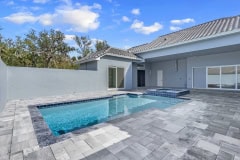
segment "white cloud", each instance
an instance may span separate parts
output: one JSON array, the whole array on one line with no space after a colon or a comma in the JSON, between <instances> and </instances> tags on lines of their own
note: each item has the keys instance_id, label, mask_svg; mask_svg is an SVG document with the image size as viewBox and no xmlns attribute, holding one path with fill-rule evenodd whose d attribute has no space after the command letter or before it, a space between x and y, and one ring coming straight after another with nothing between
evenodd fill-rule
<instances>
[{"instance_id":1,"label":"white cloud","mask_svg":"<svg viewBox=\"0 0 240 160\"><path fill-rule=\"evenodd\" d=\"M181 30L182 28L181 27L171 26L170 25L170 30L173 31Z\"/></svg>"},{"instance_id":2,"label":"white cloud","mask_svg":"<svg viewBox=\"0 0 240 160\"><path fill-rule=\"evenodd\" d=\"M133 24L131 26L131 30L132 28L135 32L144 34L148 35L152 33L156 32L162 29L163 27L163 25L159 24L161 23L156 22L152 25L148 26L144 26L144 22L138 20L134 20Z\"/></svg>"},{"instance_id":3,"label":"white cloud","mask_svg":"<svg viewBox=\"0 0 240 160\"><path fill-rule=\"evenodd\" d=\"M48 2L50 0L33 0L34 3L40 3L44 4Z\"/></svg>"},{"instance_id":4,"label":"white cloud","mask_svg":"<svg viewBox=\"0 0 240 160\"><path fill-rule=\"evenodd\" d=\"M98 28L100 23L98 20L99 16L99 14L92 11L91 9L94 8L98 8L101 6L95 5L93 6L83 6L79 8L73 9L72 8L66 9L58 9L56 12L62 23L70 25L72 31L81 32L86 32L90 30L94 30Z\"/></svg>"},{"instance_id":5,"label":"white cloud","mask_svg":"<svg viewBox=\"0 0 240 160\"><path fill-rule=\"evenodd\" d=\"M33 16L33 14L29 12L17 12L19 13L15 13L3 18L11 22L18 24L29 23L33 23L37 21L38 19L37 17Z\"/></svg>"},{"instance_id":6,"label":"white cloud","mask_svg":"<svg viewBox=\"0 0 240 160\"><path fill-rule=\"evenodd\" d=\"M35 16L30 12L20 12L12 14L9 16L3 18L9 21L17 24L32 23L38 22L45 26L50 25L51 25L53 24L53 20L55 15L49 14L43 14L39 16Z\"/></svg>"},{"instance_id":7,"label":"white cloud","mask_svg":"<svg viewBox=\"0 0 240 160\"><path fill-rule=\"evenodd\" d=\"M92 10L96 9L100 10L102 8L100 4L95 3L91 6L85 5L76 7L74 8L70 6L66 6L56 9L54 13L51 14L49 13L42 14L37 16L32 14L31 12L20 12L12 14L3 18L6 20L17 24L30 23L35 23L37 22L43 25L53 25L57 23L62 24L63 24L70 27L69 31L70 30L78 32L86 32L90 30L94 30L98 28L100 24L99 19L98 21L99 15L99 14ZM67 3L71 3L71 1L67 0L64 1Z\"/></svg>"},{"instance_id":8,"label":"white cloud","mask_svg":"<svg viewBox=\"0 0 240 160\"><path fill-rule=\"evenodd\" d=\"M188 23L192 23L196 21L195 20L191 18L185 18L187 19L175 20L171 20L170 23L174 25L180 25Z\"/></svg>"},{"instance_id":9,"label":"white cloud","mask_svg":"<svg viewBox=\"0 0 240 160\"><path fill-rule=\"evenodd\" d=\"M44 15L40 15L38 18L38 20L42 25L47 26L52 25L54 21L54 18L58 15L54 14L42 14Z\"/></svg>"},{"instance_id":10,"label":"white cloud","mask_svg":"<svg viewBox=\"0 0 240 160\"><path fill-rule=\"evenodd\" d=\"M131 13L135 15L139 15L140 13L140 9L136 8L134 9L132 9Z\"/></svg>"},{"instance_id":11,"label":"white cloud","mask_svg":"<svg viewBox=\"0 0 240 160\"><path fill-rule=\"evenodd\" d=\"M130 22L130 20L127 16L123 16L122 19L122 21L126 22Z\"/></svg>"}]
</instances>

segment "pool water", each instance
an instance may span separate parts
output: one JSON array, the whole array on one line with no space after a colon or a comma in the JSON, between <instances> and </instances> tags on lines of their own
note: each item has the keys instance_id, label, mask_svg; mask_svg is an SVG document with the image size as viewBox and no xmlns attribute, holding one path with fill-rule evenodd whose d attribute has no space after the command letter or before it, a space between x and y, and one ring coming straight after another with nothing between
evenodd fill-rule
<instances>
[{"instance_id":1,"label":"pool water","mask_svg":"<svg viewBox=\"0 0 240 160\"><path fill-rule=\"evenodd\" d=\"M110 98L102 99L80 102L66 104L62 104L53 106L46 107L39 107L39 110L43 117L45 121L48 125L54 135L57 136L63 134L82 128L89 126L122 116L123 116L150 108L159 108L163 109L184 101L183 99L170 98L166 97L155 96L147 95L131 95L127 95L115 96Z\"/></svg>"}]
</instances>

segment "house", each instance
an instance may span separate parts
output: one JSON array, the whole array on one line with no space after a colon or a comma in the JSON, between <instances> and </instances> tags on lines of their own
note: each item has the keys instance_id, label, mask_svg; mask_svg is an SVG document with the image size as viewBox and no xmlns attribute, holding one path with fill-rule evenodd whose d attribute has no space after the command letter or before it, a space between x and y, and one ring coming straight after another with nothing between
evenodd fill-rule
<instances>
[{"instance_id":1,"label":"house","mask_svg":"<svg viewBox=\"0 0 240 160\"><path fill-rule=\"evenodd\" d=\"M104 51L95 53L87 56L80 60L80 69L87 70L97 70L103 73L101 74L107 77L109 89L134 89L140 87L163 87L186 88L211 89L240 90L240 16L235 16L231 17L223 18L208 22L185 29L165 35L161 36L149 43L133 47L126 51L124 50L114 48L110 48Z\"/></svg>"}]
</instances>

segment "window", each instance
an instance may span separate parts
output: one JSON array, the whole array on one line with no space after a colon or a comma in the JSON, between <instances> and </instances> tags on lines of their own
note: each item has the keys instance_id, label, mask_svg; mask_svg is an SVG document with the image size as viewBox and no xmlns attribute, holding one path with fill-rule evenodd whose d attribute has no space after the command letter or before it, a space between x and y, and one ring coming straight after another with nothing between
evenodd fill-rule
<instances>
[{"instance_id":1,"label":"window","mask_svg":"<svg viewBox=\"0 0 240 160\"><path fill-rule=\"evenodd\" d=\"M237 89L240 89L240 66L237 66Z\"/></svg>"},{"instance_id":2,"label":"window","mask_svg":"<svg viewBox=\"0 0 240 160\"><path fill-rule=\"evenodd\" d=\"M113 67L109 67L108 72L108 86L110 89L117 88L124 88L124 68Z\"/></svg>"},{"instance_id":3,"label":"window","mask_svg":"<svg viewBox=\"0 0 240 160\"><path fill-rule=\"evenodd\" d=\"M226 67L222 67L221 70L221 88L234 89L235 89L236 75L236 67L234 66L228 66Z\"/></svg>"},{"instance_id":4,"label":"window","mask_svg":"<svg viewBox=\"0 0 240 160\"><path fill-rule=\"evenodd\" d=\"M227 65L227 66L209 67L207 69L207 88L213 88L230 89L240 89L240 65Z\"/></svg>"},{"instance_id":5,"label":"window","mask_svg":"<svg viewBox=\"0 0 240 160\"><path fill-rule=\"evenodd\" d=\"M220 67L215 67L213 68L208 68L208 75L207 79L208 77L208 81L207 85L208 83L208 88L220 88Z\"/></svg>"}]
</instances>

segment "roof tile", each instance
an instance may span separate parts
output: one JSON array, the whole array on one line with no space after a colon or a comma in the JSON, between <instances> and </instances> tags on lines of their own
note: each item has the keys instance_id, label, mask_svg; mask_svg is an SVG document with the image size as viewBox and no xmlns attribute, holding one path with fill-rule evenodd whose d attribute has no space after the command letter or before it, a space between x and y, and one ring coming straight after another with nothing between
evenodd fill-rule
<instances>
[{"instance_id":1,"label":"roof tile","mask_svg":"<svg viewBox=\"0 0 240 160\"><path fill-rule=\"evenodd\" d=\"M235 30L239 30L240 28L240 15L236 16L224 18L223 18L215 20L201 24L185 29L175 32L161 36L149 43L133 47L128 50L128 51L136 54L141 52L145 52L149 50L153 50L162 47L166 47L171 45L175 45L188 42L189 41L196 40L202 38L208 37Z\"/></svg>"}]
</instances>

